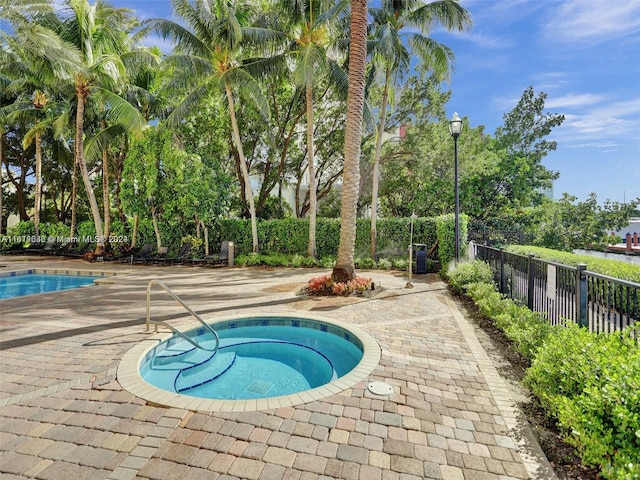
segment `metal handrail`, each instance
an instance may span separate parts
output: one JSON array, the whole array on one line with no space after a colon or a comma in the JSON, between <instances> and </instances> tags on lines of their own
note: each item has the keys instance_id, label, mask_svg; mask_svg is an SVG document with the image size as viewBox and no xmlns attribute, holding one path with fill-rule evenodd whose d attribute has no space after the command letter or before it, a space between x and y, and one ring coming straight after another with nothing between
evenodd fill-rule
<instances>
[{"instance_id":1,"label":"metal handrail","mask_svg":"<svg viewBox=\"0 0 640 480\"><path fill-rule=\"evenodd\" d=\"M154 323L156 333L158 324L165 326L184 339L191 343L194 347L208 351L216 352L218 349L220 341L219 337L216 331L209 325L164 283L156 279L152 279L147 285L146 308L146 330L148 333L149 329L150 323ZM216 341L215 348L211 349L201 345L196 341L190 338L180 331L166 322L157 320L150 320L150 300L151 288L154 283L161 287L168 293L205 327L210 333L212 333Z\"/></svg>"}]
</instances>

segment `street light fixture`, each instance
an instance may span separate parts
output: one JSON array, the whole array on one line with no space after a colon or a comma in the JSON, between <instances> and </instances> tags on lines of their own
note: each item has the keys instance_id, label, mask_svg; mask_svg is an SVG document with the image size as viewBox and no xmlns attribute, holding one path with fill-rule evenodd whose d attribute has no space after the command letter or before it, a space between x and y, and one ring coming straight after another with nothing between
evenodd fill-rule
<instances>
[{"instance_id":1,"label":"street light fixture","mask_svg":"<svg viewBox=\"0 0 640 480\"><path fill-rule=\"evenodd\" d=\"M455 174L454 172L455 180L455 262L458 263L460 258L460 240L459 217L459 197L458 174L458 143L457 145L458 138L462 130L463 123L457 112L453 114L452 120L449 123L449 131L454 140L454 154Z\"/></svg>"}]
</instances>

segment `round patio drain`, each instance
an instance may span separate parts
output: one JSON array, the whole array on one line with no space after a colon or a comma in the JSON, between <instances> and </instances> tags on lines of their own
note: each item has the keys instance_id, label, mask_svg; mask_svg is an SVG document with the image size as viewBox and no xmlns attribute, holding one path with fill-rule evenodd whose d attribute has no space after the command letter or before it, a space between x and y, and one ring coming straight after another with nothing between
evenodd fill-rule
<instances>
[{"instance_id":1,"label":"round patio drain","mask_svg":"<svg viewBox=\"0 0 640 480\"><path fill-rule=\"evenodd\" d=\"M367 388L369 392L375 395L379 395L383 396L386 395L390 395L394 393L393 387L387 383L378 381L368 383Z\"/></svg>"}]
</instances>

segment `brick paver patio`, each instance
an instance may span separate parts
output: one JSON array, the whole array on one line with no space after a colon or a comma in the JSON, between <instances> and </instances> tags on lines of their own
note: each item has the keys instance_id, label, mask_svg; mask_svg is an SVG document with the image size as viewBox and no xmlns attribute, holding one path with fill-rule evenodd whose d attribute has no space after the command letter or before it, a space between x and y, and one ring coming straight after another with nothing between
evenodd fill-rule
<instances>
[{"instance_id":1,"label":"brick paver patio","mask_svg":"<svg viewBox=\"0 0 640 480\"><path fill-rule=\"evenodd\" d=\"M351 479L355 480L466 479L552 479L556 477L529 431L507 388L477 339L474 329L459 311L441 280L433 275L414 277L414 289L405 289L406 275L397 272L363 271L385 290L373 299L309 298L295 294L308 279L325 271L315 270L126 266L66 260L0 257L0 272L28 268L122 272L107 284L82 289L0 301L0 469L2 479L25 478L78 480L89 479L221 479ZM396 389L392 396L376 396L367 391L365 381L339 394L302 405L239 413L201 412L153 405L123 389L116 378L117 365L126 351L150 335L144 332L146 284L153 278L161 279L207 320L234 314L312 314L358 326L378 341L382 354L380 363L366 381L385 381ZM154 292L152 302L153 317L180 319L188 314L166 294Z\"/></svg>"}]
</instances>

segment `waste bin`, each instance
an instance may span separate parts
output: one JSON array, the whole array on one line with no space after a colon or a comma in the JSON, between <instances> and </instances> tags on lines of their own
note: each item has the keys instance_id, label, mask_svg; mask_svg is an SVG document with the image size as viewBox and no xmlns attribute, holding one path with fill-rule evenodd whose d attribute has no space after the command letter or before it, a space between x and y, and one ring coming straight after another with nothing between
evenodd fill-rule
<instances>
[{"instance_id":1,"label":"waste bin","mask_svg":"<svg viewBox=\"0 0 640 480\"><path fill-rule=\"evenodd\" d=\"M427 253L426 249L427 245L423 244L414 244L414 247L418 250L415 250L415 274L427 274Z\"/></svg>"}]
</instances>

